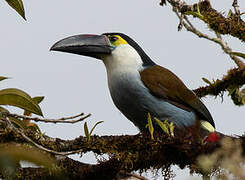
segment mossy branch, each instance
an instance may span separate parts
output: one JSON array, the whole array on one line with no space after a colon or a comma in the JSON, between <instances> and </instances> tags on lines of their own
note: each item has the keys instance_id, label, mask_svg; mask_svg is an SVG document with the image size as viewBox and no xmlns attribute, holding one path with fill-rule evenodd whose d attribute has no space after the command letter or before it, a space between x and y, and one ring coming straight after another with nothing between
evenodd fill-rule
<instances>
[{"instance_id":1,"label":"mossy branch","mask_svg":"<svg viewBox=\"0 0 245 180\"><path fill-rule=\"evenodd\" d=\"M205 96L207 95L211 95L215 96L222 95L226 91L230 92L230 94L234 103L238 105L244 104L244 101L241 99L245 98L243 96L239 96L239 93L237 93L237 89L238 89L243 85L245 84L245 68L239 69L240 68L236 68L229 70L226 76L225 76L220 80L218 79L214 81L214 82L207 86L201 87L194 90L193 90L200 98Z\"/></svg>"},{"instance_id":2,"label":"mossy branch","mask_svg":"<svg viewBox=\"0 0 245 180\"><path fill-rule=\"evenodd\" d=\"M72 140L64 140L57 138L53 138L33 131L29 129L18 131L14 129L2 118L1 124L4 130L0 135L0 144L13 142L23 144L28 144L33 145L32 141L40 146L45 147L40 149L41 150L49 149L48 153L56 157L57 162L54 168L62 169L64 177L81 179L82 178L105 177L105 179L111 179L116 176L122 171L128 173L138 170L142 171L150 169L158 169L169 170L170 165L177 165L182 168L196 164L196 160L198 156L212 152L219 147L219 144L209 144L203 143L202 138L194 134L190 131L176 130L174 138L164 133L155 132L153 141L149 133L136 135L112 136L91 136L88 142L87 138L82 136ZM91 151L98 155L108 154L110 159L101 161L96 165L92 165L86 164L72 160L65 156L66 152L70 155L70 152L83 154ZM46 172L49 171L38 167L35 174L33 168L19 168L18 172L18 176L23 178L23 175L30 174L37 177L46 173L50 179L50 177L59 176L59 174L49 173ZM31 141L24 137L23 134L28 137ZM73 168L72 172L68 171Z\"/></svg>"},{"instance_id":3,"label":"mossy branch","mask_svg":"<svg viewBox=\"0 0 245 180\"><path fill-rule=\"evenodd\" d=\"M200 19L206 23L207 23L210 28L216 32L225 35L229 34L230 35L239 39L244 42L245 42L245 23L240 17L240 15L234 14L232 13L230 17L225 17L220 13L214 9L212 7L209 1L210 0L201 1L200 3L191 5L186 5L185 1L179 0L168 0L169 3L174 7L178 9L178 11L184 14L189 15L193 15L193 13L198 13L198 9L200 10L200 14L202 15ZM196 16L194 17L198 17L200 16Z\"/></svg>"}]
</instances>

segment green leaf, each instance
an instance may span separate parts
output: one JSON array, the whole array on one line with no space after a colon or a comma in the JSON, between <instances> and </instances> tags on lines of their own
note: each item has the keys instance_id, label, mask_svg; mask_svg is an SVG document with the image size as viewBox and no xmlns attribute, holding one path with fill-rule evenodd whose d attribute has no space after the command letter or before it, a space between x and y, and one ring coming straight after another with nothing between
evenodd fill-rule
<instances>
[{"instance_id":1,"label":"green leaf","mask_svg":"<svg viewBox=\"0 0 245 180\"><path fill-rule=\"evenodd\" d=\"M237 88L229 88L228 91L228 93L229 91L228 96L230 96L237 91L239 91L239 89Z\"/></svg>"},{"instance_id":2,"label":"green leaf","mask_svg":"<svg viewBox=\"0 0 245 180\"><path fill-rule=\"evenodd\" d=\"M10 88L6 89L0 90L0 105L9 105L18 107L23 109L42 116L42 112L38 104L32 100L32 99L28 94L21 90L13 88Z\"/></svg>"},{"instance_id":3,"label":"green leaf","mask_svg":"<svg viewBox=\"0 0 245 180\"><path fill-rule=\"evenodd\" d=\"M38 97L33 97L32 100L37 104L39 104L43 101L44 97L45 96L36 96ZM24 113L24 115L29 116L31 116L31 113L33 113L27 110L25 110Z\"/></svg>"},{"instance_id":4,"label":"green leaf","mask_svg":"<svg viewBox=\"0 0 245 180\"><path fill-rule=\"evenodd\" d=\"M9 120L17 127L22 129L26 129L27 127L24 121L21 120L16 118L10 117Z\"/></svg>"},{"instance_id":5,"label":"green leaf","mask_svg":"<svg viewBox=\"0 0 245 180\"><path fill-rule=\"evenodd\" d=\"M39 104L43 101L44 97L45 96L37 96L32 98L34 102L37 102L35 103Z\"/></svg>"},{"instance_id":6,"label":"green leaf","mask_svg":"<svg viewBox=\"0 0 245 180\"><path fill-rule=\"evenodd\" d=\"M154 140L154 135L153 137L154 132L154 128L152 122L150 113L147 114L147 118L148 124L145 126L148 127L149 133L150 131L151 139Z\"/></svg>"},{"instance_id":7,"label":"green leaf","mask_svg":"<svg viewBox=\"0 0 245 180\"><path fill-rule=\"evenodd\" d=\"M0 81L7 79L8 79L8 77L0 76Z\"/></svg>"},{"instance_id":8,"label":"green leaf","mask_svg":"<svg viewBox=\"0 0 245 180\"><path fill-rule=\"evenodd\" d=\"M19 128L26 129L26 127L25 123L21 120L13 117L9 117L9 119L15 126ZM0 106L0 112L4 113L8 113L10 112L6 109ZM0 117L4 117L1 115L0 113Z\"/></svg>"},{"instance_id":9,"label":"green leaf","mask_svg":"<svg viewBox=\"0 0 245 180\"><path fill-rule=\"evenodd\" d=\"M6 1L12 8L16 10L19 14L20 15L26 20L25 16L25 12L24 7L22 0L6 0Z\"/></svg>"},{"instance_id":10,"label":"green leaf","mask_svg":"<svg viewBox=\"0 0 245 180\"><path fill-rule=\"evenodd\" d=\"M206 83L210 85L212 85L212 84L208 79L204 78L201 79Z\"/></svg>"},{"instance_id":11,"label":"green leaf","mask_svg":"<svg viewBox=\"0 0 245 180\"><path fill-rule=\"evenodd\" d=\"M16 161L18 161L22 160L34 163L37 165L46 167L47 168L52 168L55 162L54 159L51 158L51 156L47 156L47 154L42 152L36 148L29 146L18 145L12 144L2 144L0 147L0 163L3 158L11 158Z\"/></svg>"},{"instance_id":12,"label":"green leaf","mask_svg":"<svg viewBox=\"0 0 245 180\"><path fill-rule=\"evenodd\" d=\"M7 3L15 10L16 10L17 13L23 17L23 20L24 18L26 21L25 14L24 6L22 0L6 0Z\"/></svg>"},{"instance_id":13,"label":"green leaf","mask_svg":"<svg viewBox=\"0 0 245 180\"><path fill-rule=\"evenodd\" d=\"M200 10L199 4L197 4L197 12L200 16L201 15Z\"/></svg>"},{"instance_id":14,"label":"green leaf","mask_svg":"<svg viewBox=\"0 0 245 180\"><path fill-rule=\"evenodd\" d=\"M86 138L87 136L88 141L90 141L90 136L87 124L87 122L85 122L84 125L84 131Z\"/></svg>"},{"instance_id":15,"label":"green leaf","mask_svg":"<svg viewBox=\"0 0 245 180\"><path fill-rule=\"evenodd\" d=\"M230 18L232 14L232 10L230 9L228 13L227 18Z\"/></svg>"},{"instance_id":16,"label":"green leaf","mask_svg":"<svg viewBox=\"0 0 245 180\"><path fill-rule=\"evenodd\" d=\"M188 11L184 13L187 15L191 15L195 17L199 17L198 18L203 20L204 18L205 17L201 14L199 4L197 4L197 12L192 11Z\"/></svg>"},{"instance_id":17,"label":"green leaf","mask_svg":"<svg viewBox=\"0 0 245 180\"><path fill-rule=\"evenodd\" d=\"M156 118L154 118L154 119L161 128L166 134L170 135L169 131L168 122L166 122L168 120L165 120L165 122L164 123L158 119Z\"/></svg>"},{"instance_id":18,"label":"green leaf","mask_svg":"<svg viewBox=\"0 0 245 180\"><path fill-rule=\"evenodd\" d=\"M230 54L241 57L245 59L245 54L238 52L231 52Z\"/></svg>"},{"instance_id":19,"label":"green leaf","mask_svg":"<svg viewBox=\"0 0 245 180\"><path fill-rule=\"evenodd\" d=\"M104 122L105 121L100 121L96 123L91 130L89 134L91 137L92 133L97 125Z\"/></svg>"}]
</instances>

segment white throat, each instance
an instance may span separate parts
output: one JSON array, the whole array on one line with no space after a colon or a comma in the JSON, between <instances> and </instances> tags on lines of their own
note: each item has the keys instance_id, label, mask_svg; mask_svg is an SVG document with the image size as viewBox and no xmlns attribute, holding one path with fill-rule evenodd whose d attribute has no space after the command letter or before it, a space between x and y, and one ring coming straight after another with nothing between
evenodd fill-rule
<instances>
[{"instance_id":1,"label":"white throat","mask_svg":"<svg viewBox=\"0 0 245 180\"><path fill-rule=\"evenodd\" d=\"M123 45L121 45L116 48L112 53L112 54L103 58L103 61L106 67L108 84L112 98L116 100L118 89L119 89L123 87L130 87L131 85L139 83L140 76L139 71L143 69L143 63L140 56L139 56L137 52L134 48L127 44ZM117 104L116 101L115 104Z\"/></svg>"},{"instance_id":2,"label":"white throat","mask_svg":"<svg viewBox=\"0 0 245 180\"><path fill-rule=\"evenodd\" d=\"M135 49L128 44L124 44L117 47L116 48L112 53L112 54L103 58L103 61L106 67L108 73L110 74L114 72L120 73L118 72L125 72L138 71L143 68L143 63L140 56L139 55Z\"/></svg>"}]
</instances>

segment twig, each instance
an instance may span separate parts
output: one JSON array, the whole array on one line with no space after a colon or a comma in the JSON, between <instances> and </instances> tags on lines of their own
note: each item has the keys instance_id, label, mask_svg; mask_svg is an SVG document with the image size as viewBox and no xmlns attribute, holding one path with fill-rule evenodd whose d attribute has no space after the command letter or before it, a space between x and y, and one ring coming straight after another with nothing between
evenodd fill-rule
<instances>
[{"instance_id":1,"label":"twig","mask_svg":"<svg viewBox=\"0 0 245 180\"><path fill-rule=\"evenodd\" d=\"M64 156L73 154L81 152L83 150L77 150L64 152L60 152L49 149L46 148L36 143L31 139L27 136L25 134L22 130L23 129L19 129L15 127L14 126L8 118L7 116L6 118L5 118L9 127L19 134L28 142L32 144L38 148L42 150L56 155L60 155Z\"/></svg>"},{"instance_id":2,"label":"twig","mask_svg":"<svg viewBox=\"0 0 245 180\"><path fill-rule=\"evenodd\" d=\"M160 4L161 6L166 5L166 0L161 0Z\"/></svg>"},{"instance_id":3,"label":"twig","mask_svg":"<svg viewBox=\"0 0 245 180\"><path fill-rule=\"evenodd\" d=\"M172 6L177 8L180 9L184 6L186 5L185 1L181 0L167 0Z\"/></svg>"},{"instance_id":4,"label":"twig","mask_svg":"<svg viewBox=\"0 0 245 180\"><path fill-rule=\"evenodd\" d=\"M226 75L220 80L218 79L211 84L207 86L198 88L198 89L193 90L198 96L199 97L203 97L207 95L212 95L216 96L225 91L228 91L229 89L230 88L235 89L233 88L238 88L245 84L245 76L244 71L245 73L245 68L243 69L239 69L235 68L228 71L227 75Z\"/></svg>"},{"instance_id":5,"label":"twig","mask_svg":"<svg viewBox=\"0 0 245 180\"><path fill-rule=\"evenodd\" d=\"M223 41L220 35L221 34L216 33L217 37L218 38L214 38L209 36L208 35L201 32L195 28L186 16L184 16L184 20L182 17L175 8L173 10L186 29L191 32L197 35L198 37L207 39L216 43L220 45L224 52L229 55L231 59L235 62L240 69L242 69L245 65L241 59L236 56L231 54L232 50L225 41Z\"/></svg>"},{"instance_id":6,"label":"twig","mask_svg":"<svg viewBox=\"0 0 245 180\"><path fill-rule=\"evenodd\" d=\"M183 24L184 14L181 14L179 19L180 21L178 27L178 31L181 31L183 27Z\"/></svg>"},{"instance_id":7,"label":"twig","mask_svg":"<svg viewBox=\"0 0 245 180\"><path fill-rule=\"evenodd\" d=\"M134 173L126 173L126 175L130 176L135 179L142 180L149 180L144 177Z\"/></svg>"},{"instance_id":8,"label":"twig","mask_svg":"<svg viewBox=\"0 0 245 180\"><path fill-rule=\"evenodd\" d=\"M234 7L235 13L236 15L240 15L239 5L238 4L238 0L234 0L232 6Z\"/></svg>"},{"instance_id":9,"label":"twig","mask_svg":"<svg viewBox=\"0 0 245 180\"><path fill-rule=\"evenodd\" d=\"M192 15L199 18L201 20L207 24L209 28L224 35L228 34L239 39L244 42L245 42L244 30L245 26L245 22L240 18L240 14L235 16L228 17L224 17L222 13L219 12L212 8L212 7L209 0L198 1L200 2L192 5L188 5L184 0L168 0L168 1L177 11L178 12L189 15ZM200 11L202 16L201 17L193 15L194 14L192 13L197 14L198 8ZM239 10L237 6L235 0L235 5L236 9L235 12Z\"/></svg>"},{"instance_id":10,"label":"twig","mask_svg":"<svg viewBox=\"0 0 245 180\"><path fill-rule=\"evenodd\" d=\"M82 121L87 118L91 116L91 114L90 113L84 116L83 117L84 113L81 113L77 115L69 117L65 117L58 119L42 119L37 117L33 117L22 115L15 114L9 113L3 113L6 115L4 116L11 117L25 119L32 120L36 122L54 123L72 123L70 124L76 123ZM70 120L72 119L79 118L77 117L81 117L81 118L74 120Z\"/></svg>"},{"instance_id":11,"label":"twig","mask_svg":"<svg viewBox=\"0 0 245 180\"><path fill-rule=\"evenodd\" d=\"M189 20L187 16L185 15L184 14L184 18L189 25L192 29L196 29L195 28ZM176 11L175 13L177 13Z\"/></svg>"}]
</instances>

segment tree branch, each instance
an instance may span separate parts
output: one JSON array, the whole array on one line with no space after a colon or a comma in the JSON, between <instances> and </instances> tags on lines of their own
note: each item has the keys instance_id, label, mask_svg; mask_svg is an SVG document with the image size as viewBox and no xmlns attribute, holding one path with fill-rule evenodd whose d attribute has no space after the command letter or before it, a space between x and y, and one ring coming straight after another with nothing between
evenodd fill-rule
<instances>
[{"instance_id":1,"label":"tree branch","mask_svg":"<svg viewBox=\"0 0 245 180\"><path fill-rule=\"evenodd\" d=\"M189 31L197 35L198 37L206 39L216 43L220 45L224 52L229 55L232 60L236 63L239 68L241 68L245 67L245 65L241 59L236 56L235 57L232 53L232 50L225 41L223 41L222 37L217 33L216 32L217 37L216 38L208 36L208 35L203 33L194 27L187 17L188 16L182 15L184 16L179 15L179 14L176 9L173 9L177 16L180 20L180 24L183 24L187 31ZM186 21L183 21L183 17L184 19ZM180 25L179 26L180 28Z\"/></svg>"},{"instance_id":2,"label":"tree branch","mask_svg":"<svg viewBox=\"0 0 245 180\"><path fill-rule=\"evenodd\" d=\"M177 8L179 12L190 15L190 14L194 15L193 14L188 12L191 12L198 13L198 7L199 7L201 15L202 18L198 18L208 24L209 27L216 32L224 35L229 34L239 39L244 42L245 42L245 35L244 31L245 27L245 23L240 17L240 15L233 14L229 17L225 18L221 13L219 13L214 9L212 7L209 1L209 0L202 1L197 4L189 5L186 4L185 1L181 0L168 0L168 1L173 7Z\"/></svg>"},{"instance_id":3,"label":"tree branch","mask_svg":"<svg viewBox=\"0 0 245 180\"><path fill-rule=\"evenodd\" d=\"M153 141L149 133L133 135L115 136L91 136L90 141L85 137L81 136L72 140L64 140L57 138L53 138L36 132L29 129L24 130L14 127L8 119L2 118L5 128L4 132L0 135L0 143L8 143L13 142L23 144L29 143L28 144L36 146L41 150L50 153L56 157L57 163L57 167L61 168L64 177L76 179L91 179L99 177L103 177L107 179L114 179L121 171L127 174L137 170L144 171L152 168L155 169L163 169L164 172L169 172L169 167L174 164L182 168L196 164L198 157L202 154L208 154L214 152L221 145L204 143L200 136L188 130L175 130L175 136L171 137L161 132L155 132ZM104 160L95 165L86 164L76 161L64 156L73 153L80 153L81 155L91 151L98 155L109 154L109 160ZM46 173L48 177L60 176L59 174L47 173L47 170L40 168L36 169L37 173L33 174L34 168L21 168L17 170L21 177L26 177L26 175L30 173L37 178ZM171 172L165 177L172 176ZM243 152L245 147L243 142ZM199 171L197 168L195 171ZM244 142L242 137L241 140ZM71 169L74 171L69 171Z\"/></svg>"},{"instance_id":4,"label":"tree branch","mask_svg":"<svg viewBox=\"0 0 245 180\"><path fill-rule=\"evenodd\" d=\"M218 79L211 84L207 86L201 87L194 90L193 90L199 97L203 97L207 95L212 95L216 96L224 92L225 91L230 91L234 89L239 88L243 85L245 84L245 68L241 69L236 68L228 71L227 75L225 76L220 80Z\"/></svg>"},{"instance_id":5,"label":"tree branch","mask_svg":"<svg viewBox=\"0 0 245 180\"><path fill-rule=\"evenodd\" d=\"M234 8L235 13L236 15L240 15L239 5L238 4L238 0L234 0L232 5Z\"/></svg>"},{"instance_id":6,"label":"tree branch","mask_svg":"<svg viewBox=\"0 0 245 180\"><path fill-rule=\"evenodd\" d=\"M70 124L76 123L82 121L87 118L91 116L91 114L90 113L84 116L84 113L81 113L77 115L68 117L65 117L57 119L46 119L42 118L42 119L37 117L33 117L22 115L15 114L9 113L3 112L5 113L0 113L3 114L5 116L17 118L21 119L32 120L36 122L54 123L72 123ZM81 118L74 120L70 120L73 119L78 118L79 117Z\"/></svg>"}]
</instances>

